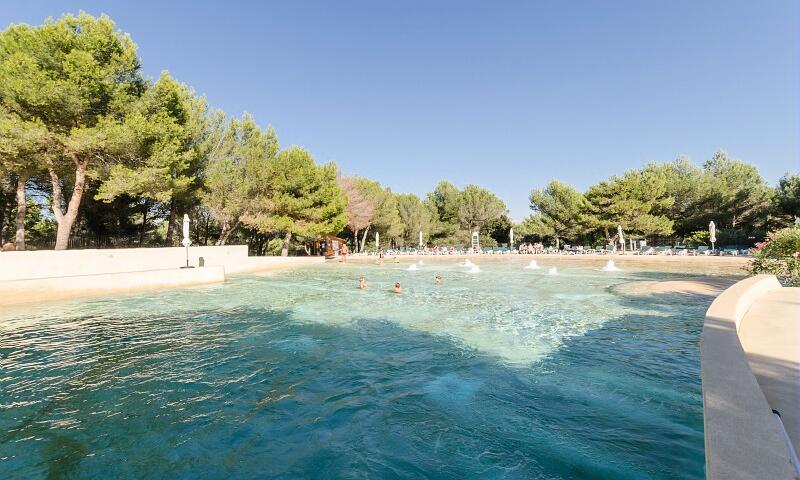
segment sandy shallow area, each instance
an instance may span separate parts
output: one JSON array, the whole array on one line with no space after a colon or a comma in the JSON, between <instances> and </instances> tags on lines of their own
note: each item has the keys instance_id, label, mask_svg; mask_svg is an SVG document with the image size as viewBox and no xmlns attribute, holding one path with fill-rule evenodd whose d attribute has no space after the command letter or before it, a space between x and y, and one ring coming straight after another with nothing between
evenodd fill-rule
<instances>
[{"instance_id":1,"label":"sandy shallow area","mask_svg":"<svg viewBox=\"0 0 800 480\"><path fill-rule=\"evenodd\" d=\"M637 272L662 272L685 275L686 279L664 280L644 280L628 282L614 286L614 291L620 294L640 296L644 295L681 297L685 296L713 298L748 274L744 269L750 260L746 257L720 256L608 255L587 254L583 255L565 255L539 254L537 255L407 255L384 258L384 265L417 263L421 260L426 264L435 265L462 261L467 258L478 265L489 264L506 264L524 266L534 259L541 268L552 266L560 268L601 268L611 259L619 269ZM347 263L366 264L374 264L378 259L374 256L348 256ZM341 262L341 259L332 259L327 262Z\"/></svg>"},{"instance_id":2,"label":"sandy shallow area","mask_svg":"<svg viewBox=\"0 0 800 480\"><path fill-rule=\"evenodd\" d=\"M617 289L622 293L632 295L676 295L683 296L687 295L705 297L715 297L742 278L727 276L724 277L705 277L697 279L685 280L653 281L644 281L632 282L624 284Z\"/></svg>"},{"instance_id":3,"label":"sandy shallow area","mask_svg":"<svg viewBox=\"0 0 800 480\"><path fill-rule=\"evenodd\" d=\"M539 265L592 266L604 266L610 259L619 267L631 267L637 269L665 271L673 270L673 267L681 267L701 273L710 273L715 274L721 271L729 274L740 275L746 275L743 269L751 259L740 256L709 256L649 255L645 256L633 255L600 255L594 254L574 255L538 254L534 255L416 255L388 256L384 258L384 264L388 265L393 263L406 264L414 263L421 260L426 263L444 263L469 259L477 264L488 263L526 264L534 259ZM351 255L347 257L347 263L376 263L378 259L375 255L365 256ZM327 262L341 262L340 257Z\"/></svg>"}]
</instances>

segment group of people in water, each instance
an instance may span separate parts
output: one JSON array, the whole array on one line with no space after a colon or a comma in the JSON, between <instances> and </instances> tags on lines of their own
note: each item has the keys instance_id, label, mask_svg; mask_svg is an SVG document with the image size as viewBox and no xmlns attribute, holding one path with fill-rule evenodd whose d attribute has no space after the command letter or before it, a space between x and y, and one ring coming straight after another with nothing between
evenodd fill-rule
<instances>
[{"instance_id":1,"label":"group of people in water","mask_svg":"<svg viewBox=\"0 0 800 480\"><path fill-rule=\"evenodd\" d=\"M358 289L363 290L367 290L368 286L365 276L361 276L358 281ZM396 282L390 291L394 293L398 293L398 294L402 293L402 288L400 282ZM434 277L435 285L441 285L443 282L442 276L438 274Z\"/></svg>"}]
</instances>

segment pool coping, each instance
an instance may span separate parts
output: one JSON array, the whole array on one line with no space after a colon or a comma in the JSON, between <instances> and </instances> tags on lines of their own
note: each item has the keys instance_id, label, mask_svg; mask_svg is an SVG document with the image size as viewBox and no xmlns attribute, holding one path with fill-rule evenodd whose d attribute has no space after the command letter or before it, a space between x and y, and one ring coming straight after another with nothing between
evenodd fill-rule
<instances>
[{"instance_id":1,"label":"pool coping","mask_svg":"<svg viewBox=\"0 0 800 480\"><path fill-rule=\"evenodd\" d=\"M738 334L742 319L753 304L769 291L782 287L773 275L759 275L739 281L717 297L706 313L701 340L701 374L703 394L705 437L706 477L711 480L722 479L784 480L797 479L783 435L761 388L752 371Z\"/></svg>"}]
</instances>

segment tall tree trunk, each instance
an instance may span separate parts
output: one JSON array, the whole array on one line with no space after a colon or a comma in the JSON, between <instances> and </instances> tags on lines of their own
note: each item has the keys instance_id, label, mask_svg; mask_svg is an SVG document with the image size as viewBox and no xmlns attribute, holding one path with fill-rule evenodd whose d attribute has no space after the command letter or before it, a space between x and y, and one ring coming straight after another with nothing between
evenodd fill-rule
<instances>
[{"instance_id":1,"label":"tall tree trunk","mask_svg":"<svg viewBox=\"0 0 800 480\"><path fill-rule=\"evenodd\" d=\"M144 246L144 239L146 230L147 220L148 205L146 199L144 203L142 225L140 235L139 247Z\"/></svg>"},{"instance_id":2,"label":"tall tree trunk","mask_svg":"<svg viewBox=\"0 0 800 480\"><path fill-rule=\"evenodd\" d=\"M168 218L168 222L166 235L165 242L167 246L174 246L173 242L175 225L176 223L176 204L174 196L170 199L170 208Z\"/></svg>"},{"instance_id":3,"label":"tall tree trunk","mask_svg":"<svg viewBox=\"0 0 800 480\"><path fill-rule=\"evenodd\" d=\"M24 175L20 174L18 178L16 192L17 209L16 220L15 249L19 251L25 251L25 227L26 205L26 185L27 179Z\"/></svg>"},{"instance_id":4,"label":"tall tree trunk","mask_svg":"<svg viewBox=\"0 0 800 480\"><path fill-rule=\"evenodd\" d=\"M356 229L354 229L354 249L357 253L359 251L358 249L359 245L358 236L358 230Z\"/></svg>"},{"instance_id":5,"label":"tall tree trunk","mask_svg":"<svg viewBox=\"0 0 800 480\"><path fill-rule=\"evenodd\" d=\"M228 239L231 234L240 224L240 220L237 220L235 224L231 227L229 227L229 222L224 222L222 226L222 230L219 238L216 243L217 246L225 245Z\"/></svg>"},{"instance_id":6,"label":"tall tree trunk","mask_svg":"<svg viewBox=\"0 0 800 480\"><path fill-rule=\"evenodd\" d=\"M560 240L558 235L555 235L556 245L556 250L559 250L560 248Z\"/></svg>"},{"instance_id":7,"label":"tall tree trunk","mask_svg":"<svg viewBox=\"0 0 800 480\"><path fill-rule=\"evenodd\" d=\"M210 228L210 217L208 214L206 217L204 232L204 238L203 242L204 246L208 245L209 232Z\"/></svg>"},{"instance_id":8,"label":"tall tree trunk","mask_svg":"<svg viewBox=\"0 0 800 480\"><path fill-rule=\"evenodd\" d=\"M6 213L7 201L6 192L0 189L0 246L5 243L4 230L4 224Z\"/></svg>"},{"instance_id":9,"label":"tall tree trunk","mask_svg":"<svg viewBox=\"0 0 800 480\"><path fill-rule=\"evenodd\" d=\"M62 187L58 176L52 166L48 167L53 192L52 203L53 213L57 223L57 233L56 237L55 250L64 250L68 248L68 243L72 228L77 217L82 196L84 192L86 171L87 163L73 156L73 161L76 165L75 178L75 182L71 197L68 203L66 212L62 210L63 196Z\"/></svg>"},{"instance_id":10,"label":"tall tree trunk","mask_svg":"<svg viewBox=\"0 0 800 480\"><path fill-rule=\"evenodd\" d=\"M369 224L365 229L363 235L359 252L363 252L364 250L365 245L367 236L370 228Z\"/></svg>"},{"instance_id":11,"label":"tall tree trunk","mask_svg":"<svg viewBox=\"0 0 800 480\"><path fill-rule=\"evenodd\" d=\"M288 255L289 244L292 236L291 232L287 232L284 237L281 253L282 258L283 257L287 257Z\"/></svg>"}]
</instances>

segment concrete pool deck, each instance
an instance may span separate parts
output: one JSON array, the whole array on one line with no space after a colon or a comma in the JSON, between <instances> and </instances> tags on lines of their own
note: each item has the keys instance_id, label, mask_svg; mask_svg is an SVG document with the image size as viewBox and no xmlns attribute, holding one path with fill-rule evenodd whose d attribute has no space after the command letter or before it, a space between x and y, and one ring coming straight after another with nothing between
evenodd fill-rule
<instances>
[{"instance_id":1,"label":"concrete pool deck","mask_svg":"<svg viewBox=\"0 0 800 480\"><path fill-rule=\"evenodd\" d=\"M323 257L249 257L246 245L213 247L207 246L189 247L189 264L196 268L179 268L186 265L186 249L181 247L88 250L2 252L0 256L0 306L122 293L200 285L223 282L227 275L282 270L324 263Z\"/></svg>"},{"instance_id":2,"label":"concrete pool deck","mask_svg":"<svg viewBox=\"0 0 800 480\"><path fill-rule=\"evenodd\" d=\"M701 372L703 392L706 450L706 473L708 479L797 479L798 473L791 459L800 444L800 300L800 288L783 288L773 275L758 275L741 281L727 289L712 303L706 315L701 341ZM788 445L773 411L778 411L792 445Z\"/></svg>"}]
</instances>

